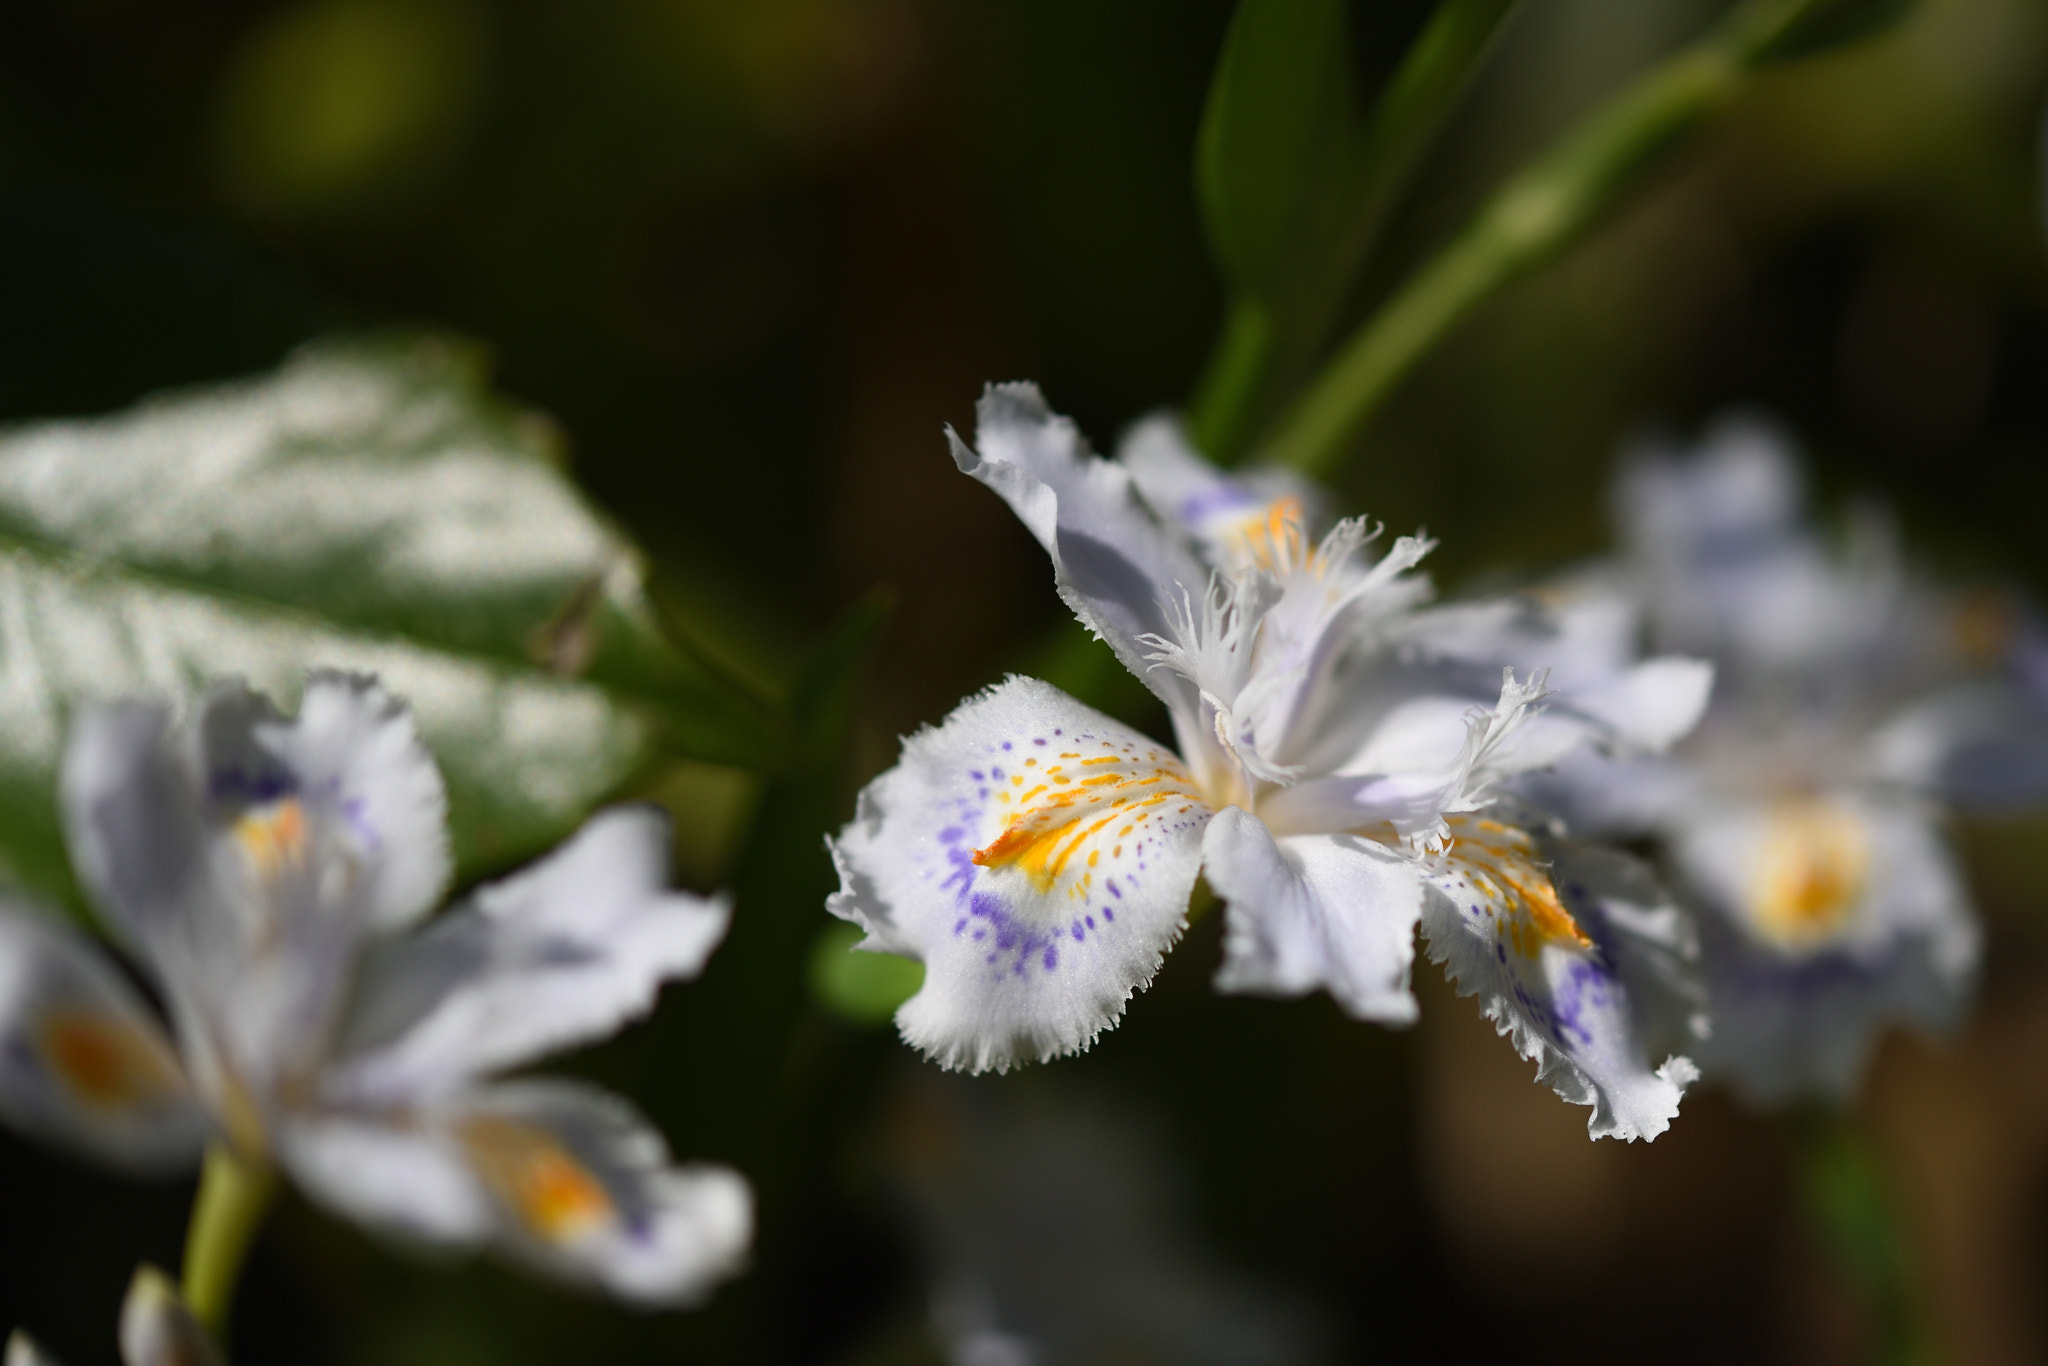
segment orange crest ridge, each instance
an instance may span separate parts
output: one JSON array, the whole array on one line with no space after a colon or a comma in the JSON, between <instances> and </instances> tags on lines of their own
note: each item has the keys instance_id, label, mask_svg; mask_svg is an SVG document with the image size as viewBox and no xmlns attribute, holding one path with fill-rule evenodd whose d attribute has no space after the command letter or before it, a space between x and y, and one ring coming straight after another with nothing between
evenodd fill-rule
<instances>
[{"instance_id":1,"label":"orange crest ridge","mask_svg":"<svg viewBox=\"0 0 2048 1366\"><path fill-rule=\"evenodd\" d=\"M1546 943L1566 943L1585 950L1595 946L1560 899L1548 866L1539 861L1537 843L1526 831L1494 820L1456 814L1447 819L1452 834L1442 857L1461 871L1484 900L1487 915L1496 920L1518 954L1533 960Z\"/></svg>"},{"instance_id":2,"label":"orange crest ridge","mask_svg":"<svg viewBox=\"0 0 2048 1366\"><path fill-rule=\"evenodd\" d=\"M288 868L297 866L303 859L307 835L307 825L302 804L295 798L285 798L246 812L234 825L233 832L251 866L264 881L271 881Z\"/></svg>"},{"instance_id":3,"label":"orange crest ridge","mask_svg":"<svg viewBox=\"0 0 2048 1366\"><path fill-rule=\"evenodd\" d=\"M1139 750L1099 741L1100 753L1087 755L1081 750L1062 751L1041 769L1036 758L1026 758L1024 772L1010 775L1010 789L996 794L1000 804L1010 807L1005 827L995 840L973 854L973 863L993 869L1015 868L1025 874L1038 892L1048 892L1072 870L1070 895L1085 896L1106 850L1111 861L1125 856L1125 838L1140 838L1158 818L1185 812L1203 798L1190 775L1174 755L1155 749Z\"/></svg>"},{"instance_id":4,"label":"orange crest ridge","mask_svg":"<svg viewBox=\"0 0 2048 1366\"><path fill-rule=\"evenodd\" d=\"M617 1207L599 1180L555 1139L536 1125L498 1116L474 1116L463 1123L458 1134L480 1174L497 1195L531 1231L552 1242L567 1242L615 1218Z\"/></svg>"}]
</instances>

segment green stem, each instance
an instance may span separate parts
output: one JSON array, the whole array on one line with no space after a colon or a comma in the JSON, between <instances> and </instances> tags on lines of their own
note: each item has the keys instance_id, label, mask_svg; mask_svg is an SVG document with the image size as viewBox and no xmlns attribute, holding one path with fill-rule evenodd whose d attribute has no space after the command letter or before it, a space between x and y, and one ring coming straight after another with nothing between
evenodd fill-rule
<instances>
[{"instance_id":1,"label":"green stem","mask_svg":"<svg viewBox=\"0 0 2048 1366\"><path fill-rule=\"evenodd\" d=\"M1256 301L1242 296L1231 305L1189 410L1189 436L1196 449L1222 462L1244 442L1273 362L1273 336L1266 309Z\"/></svg>"},{"instance_id":2,"label":"green stem","mask_svg":"<svg viewBox=\"0 0 2048 1366\"><path fill-rule=\"evenodd\" d=\"M1795 1188L1800 1215L1838 1283L1861 1309L1869 1335L1869 1360L1887 1366L1917 1366L1928 1359L1927 1343L1912 1287L1907 1243L1890 1193L1864 1135L1847 1116L1831 1111L1794 1116L1789 1125L1795 1151Z\"/></svg>"},{"instance_id":3,"label":"green stem","mask_svg":"<svg viewBox=\"0 0 2048 1366\"><path fill-rule=\"evenodd\" d=\"M1679 138L1732 102L1759 68L1780 55L1812 11L1840 8L1826 0L1746 0L1709 34L1645 74L1502 187L1459 235L1356 331L1306 393L1284 416L1261 451L1263 458L1316 475L1328 475L1406 373L1483 299L1577 240L1641 173Z\"/></svg>"},{"instance_id":4,"label":"green stem","mask_svg":"<svg viewBox=\"0 0 2048 1366\"><path fill-rule=\"evenodd\" d=\"M193 1315L219 1341L224 1340L229 1310L244 1257L275 1188L274 1172L266 1165L239 1157L223 1144L214 1144L207 1149L201 1182L188 1227L184 1259L182 1295Z\"/></svg>"}]
</instances>

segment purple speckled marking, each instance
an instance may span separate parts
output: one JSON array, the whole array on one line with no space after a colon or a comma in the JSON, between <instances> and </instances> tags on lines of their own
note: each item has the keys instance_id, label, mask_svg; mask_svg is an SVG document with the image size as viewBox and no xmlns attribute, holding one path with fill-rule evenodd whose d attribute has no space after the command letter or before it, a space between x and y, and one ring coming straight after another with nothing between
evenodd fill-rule
<instances>
[{"instance_id":1,"label":"purple speckled marking","mask_svg":"<svg viewBox=\"0 0 2048 1366\"><path fill-rule=\"evenodd\" d=\"M1044 968L1048 972L1056 970L1058 963L1057 949L1049 945L1044 951L1041 962Z\"/></svg>"},{"instance_id":2,"label":"purple speckled marking","mask_svg":"<svg viewBox=\"0 0 2048 1366\"><path fill-rule=\"evenodd\" d=\"M1504 945L1496 942L1496 952L1498 960L1504 964L1506 961L1506 954Z\"/></svg>"},{"instance_id":3,"label":"purple speckled marking","mask_svg":"<svg viewBox=\"0 0 2048 1366\"><path fill-rule=\"evenodd\" d=\"M1562 1043L1564 1033L1574 1035L1582 1046L1591 1044L1595 1035L1584 1019L1586 1012L1604 1010L1610 1003L1612 982L1605 972L1589 961L1579 961L1572 964L1556 996L1553 1018L1555 1023L1554 1031Z\"/></svg>"},{"instance_id":4,"label":"purple speckled marking","mask_svg":"<svg viewBox=\"0 0 2048 1366\"><path fill-rule=\"evenodd\" d=\"M1071 936L1075 941L1080 942L1084 940L1085 936L1085 931L1080 923L1077 921L1071 925Z\"/></svg>"},{"instance_id":5,"label":"purple speckled marking","mask_svg":"<svg viewBox=\"0 0 2048 1366\"><path fill-rule=\"evenodd\" d=\"M994 780L1001 781L1005 776L1004 770L1000 766L991 768L990 775Z\"/></svg>"},{"instance_id":6,"label":"purple speckled marking","mask_svg":"<svg viewBox=\"0 0 2048 1366\"><path fill-rule=\"evenodd\" d=\"M1091 930L1096 929L1096 923L1093 916L1085 916L1086 927Z\"/></svg>"},{"instance_id":7,"label":"purple speckled marking","mask_svg":"<svg viewBox=\"0 0 2048 1366\"><path fill-rule=\"evenodd\" d=\"M1112 896L1121 899L1123 894L1113 878L1105 878L1105 884L1106 888Z\"/></svg>"},{"instance_id":8,"label":"purple speckled marking","mask_svg":"<svg viewBox=\"0 0 2048 1366\"><path fill-rule=\"evenodd\" d=\"M1105 921L1113 922L1115 918L1113 910L1107 906L1103 906L1102 911Z\"/></svg>"},{"instance_id":9,"label":"purple speckled marking","mask_svg":"<svg viewBox=\"0 0 2048 1366\"><path fill-rule=\"evenodd\" d=\"M968 923L968 919L963 917L957 920L953 928L953 934L957 937L964 931Z\"/></svg>"},{"instance_id":10,"label":"purple speckled marking","mask_svg":"<svg viewBox=\"0 0 2048 1366\"><path fill-rule=\"evenodd\" d=\"M1044 737L1038 737L1033 740L1034 745L1043 747L1048 743Z\"/></svg>"},{"instance_id":11,"label":"purple speckled marking","mask_svg":"<svg viewBox=\"0 0 2048 1366\"><path fill-rule=\"evenodd\" d=\"M978 783L984 781L985 775L981 770L969 770L969 777L974 781Z\"/></svg>"},{"instance_id":12,"label":"purple speckled marking","mask_svg":"<svg viewBox=\"0 0 2048 1366\"><path fill-rule=\"evenodd\" d=\"M964 831L958 826L949 826L939 832L937 838L943 844L957 844L964 836Z\"/></svg>"},{"instance_id":13,"label":"purple speckled marking","mask_svg":"<svg viewBox=\"0 0 2048 1366\"><path fill-rule=\"evenodd\" d=\"M1002 749L1007 752L1013 750L1012 742L1006 741L1002 743Z\"/></svg>"},{"instance_id":14,"label":"purple speckled marking","mask_svg":"<svg viewBox=\"0 0 2048 1366\"><path fill-rule=\"evenodd\" d=\"M253 805L264 804L298 792L298 786L292 774L281 770L262 773L252 773L238 767L215 770L209 777L209 795L215 801L234 800Z\"/></svg>"}]
</instances>

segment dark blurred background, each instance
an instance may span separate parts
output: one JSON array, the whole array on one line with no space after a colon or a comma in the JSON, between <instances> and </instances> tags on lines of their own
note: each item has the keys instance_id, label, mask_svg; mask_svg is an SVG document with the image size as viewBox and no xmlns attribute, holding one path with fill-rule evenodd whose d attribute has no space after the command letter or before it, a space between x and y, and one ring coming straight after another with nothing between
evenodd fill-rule
<instances>
[{"instance_id":1,"label":"dark blurred background","mask_svg":"<svg viewBox=\"0 0 2048 1366\"><path fill-rule=\"evenodd\" d=\"M752 1273L694 1314L637 1315L491 1266L423 1264L288 1198L263 1232L236 1311L242 1363L938 1362L978 1293L1022 1295L1102 1360L1858 1360L1873 1348L1863 1306L1799 1219L1787 1127L1700 1092L1655 1147L1600 1144L1425 967L1423 1025L1404 1036L1349 1022L1323 997L1285 1004L1214 996L1220 927L1210 915L1093 1053L1016 1076L955 1083L813 999L810 963L832 877L819 843L905 732L1007 671L1080 668L1041 554L994 496L952 471L940 427L968 425L983 381L1031 377L1106 448L1133 418L1187 398L1221 310L1189 191L1190 150L1227 0L300 0L14 0L0 8L0 419L109 411L153 390L259 370L321 331L424 323L485 341L505 392L552 414L570 436L578 478L650 551L667 604L736 669L774 685L870 585L896 590L843 763L776 781L693 765L668 777L685 881L736 888L739 918L702 982L670 991L655 1019L571 1064L632 1093L686 1156L732 1161L756 1180L762 1225ZM1446 589L1595 552L1606 538L1604 480L1619 442L1648 429L1684 432L1732 404L1777 413L1809 446L1823 502L1876 493L1898 509L1915 552L1940 572L2048 590L2048 271L2040 212L2048 8L2037 0L1933 0L1881 42L1774 75L1586 243L1484 308L1407 385L1358 450L1341 490L1347 507L1443 538L1433 568ZM1911 1279L1940 1360L2048 1361L2048 954L2043 827L2012 822L1962 832L1992 945L1982 1010L1958 1041L1887 1045L1859 1115L1909 1238ZM1397 224L1377 289L1441 240L1504 172L1718 12L1701 0L1530 0ZM68 1362L113 1361L113 1312L136 1257L175 1265L189 1188L131 1186L0 1136L0 1324L27 1323ZM1355 6L1359 68L1380 80L1429 10L1417 0ZM963 1283L957 1264L976 1244L1035 1249L1033 1291ZM1156 1318L1217 1326L1191 1345L1115 1322L1137 1303ZM1214 1354L1237 1330L1266 1357Z\"/></svg>"}]
</instances>

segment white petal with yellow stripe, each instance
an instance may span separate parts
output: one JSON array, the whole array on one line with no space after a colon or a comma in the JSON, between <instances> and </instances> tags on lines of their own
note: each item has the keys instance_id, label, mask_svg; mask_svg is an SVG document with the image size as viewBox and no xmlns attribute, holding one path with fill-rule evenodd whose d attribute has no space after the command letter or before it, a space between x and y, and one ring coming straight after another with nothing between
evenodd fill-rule
<instances>
[{"instance_id":1,"label":"white petal with yellow stripe","mask_svg":"<svg viewBox=\"0 0 2048 1366\"><path fill-rule=\"evenodd\" d=\"M1698 952L1690 925L1638 864L1612 851L1569 848L1488 816L1450 817L1451 842L1430 867L1421 923L1431 960L1441 963L1461 994L1478 996L1483 1012L1526 1058L1538 1062L1538 1077L1569 1102L1591 1106L1590 1136L1653 1139L1667 1128L1698 1069L1688 1055L1707 1027L1684 965Z\"/></svg>"},{"instance_id":2,"label":"white petal with yellow stripe","mask_svg":"<svg viewBox=\"0 0 2048 1366\"><path fill-rule=\"evenodd\" d=\"M180 1174L196 1166L207 1128L175 1054L155 1016L140 994L81 932L23 905L0 902L0 1114L21 1130L88 1153L109 1164L141 1174Z\"/></svg>"},{"instance_id":3,"label":"white petal with yellow stripe","mask_svg":"<svg viewBox=\"0 0 2048 1366\"><path fill-rule=\"evenodd\" d=\"M692 1305L740 1268L753 1229L751 1194L740 1174L712 1164L674 1165L659 1134L626 1103L592 1087L565 1081L531 1080L479 1088L379 1123L362 1114L295 1123L287 1139L286 1159L308 1193L353 1217L431 1245L486 1245L562 1278L594 1285L628 1300L657 1305Z\"/></svg>"},{"instance_id":4,"label":"white petal with yellow stripe","mask_svg":"<svg viewBox=\"0 0 2048 1366\"><path fill-rule=\"evenodd\" d=\"M983 1071L1078 1051L1115 1023L1131 993L1147 984L1182 929L1211 810L1173 752L1042 682L1016 677L962 704L942 725L906 739L900 763L863 790L854 820L831 845L843 882L828 909L869 931L862 948L905 954L926 963L926 981L896 1017L905 1039L947 1067Z\"/></svg>"}]
</instances>

